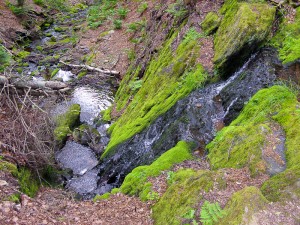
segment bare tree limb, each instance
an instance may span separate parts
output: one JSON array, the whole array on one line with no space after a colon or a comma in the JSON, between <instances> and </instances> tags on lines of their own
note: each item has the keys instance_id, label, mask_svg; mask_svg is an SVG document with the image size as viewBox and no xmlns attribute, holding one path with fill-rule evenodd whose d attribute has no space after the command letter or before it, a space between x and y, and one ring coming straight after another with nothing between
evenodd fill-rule
<instances>
[{"instance_id":1,"label":"bare tree limb","mask_svg":"<svg viewBox=\"0 0 300 225\"><path fill-rule=\"evenodd\" d=\"M102 73L109 75L119 75L120 73L120 72L112 70L104 69L97 68L82 64L81 65L71 64L65 63L65 62L60 60L60 64L61 63L68 66L75 68L84 68L90 71L94 71ZM114 76L109 76L112 77Z\"/></svg>"}]
</instances>

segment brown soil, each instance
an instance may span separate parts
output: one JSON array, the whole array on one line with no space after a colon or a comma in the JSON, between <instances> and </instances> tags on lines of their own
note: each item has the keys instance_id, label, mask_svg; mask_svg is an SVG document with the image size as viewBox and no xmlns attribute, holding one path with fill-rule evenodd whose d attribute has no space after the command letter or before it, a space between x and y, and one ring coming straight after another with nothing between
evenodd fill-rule
<instances>
[{"instance_id":1,"label":"brown soil","mask_svg":"<svg viewBox=\"0 0 300 225\"><path fill-rule=\"evenodd\" d=\"M56 189L42 188L34 199L30 198L25 195L21 195L21 204L5 201L0 202L0 224L53 224L75 224L82 225L99 224L126 225L130 224L143 225L152 224L149 207L146 203L142 203L139 199L133 197L129 197L122 194L116 194L111 196L109 200L102 200L97 202L87 201L79 201L75 200L73 195L62 190Z\"/></svg>"}]
</instances>

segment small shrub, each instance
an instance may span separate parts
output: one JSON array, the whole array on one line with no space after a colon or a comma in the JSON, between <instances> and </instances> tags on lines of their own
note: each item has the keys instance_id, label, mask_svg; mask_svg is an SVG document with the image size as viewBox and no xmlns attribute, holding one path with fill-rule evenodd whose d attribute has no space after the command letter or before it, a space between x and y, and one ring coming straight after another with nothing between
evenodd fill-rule
<instances>
[{"instance_id":1,"label":"small shrub","mask_svg":"<svg viewBox=\"0 0 300 225\"><path fill-rule=\"evenodd\" d=\"M148 7L148 3L146 2L144 3L143 3L138 7L137 12L139 12L141 14L146 11Z\"/></svg>"},{"instance_id":2,"label":"small shrub","mask_svg":"<svg viewBox=\"0 0 300 225\"><path fill-rule=\"evenodd\" d=\"M44 6L44 0L33 0L34 3L40 6Z\"/></svg>"},{"instance_id":3,"label":"small shrub","mask_svg":"<svg viewBox=\"0 0 300 225\"><path fill-rule=\"evenodd\" d=\"M120 19L125 19L128 13L128 10L125 8L119 8L117 11L118 14Z\"/></svg>"},{"instance_id":4,"label":"small shrub","mask_svg":"<svg viewBox=\"0 0 300 225\"><path fill-rule=\"evenodd\" d=\"M188 10L186 8L182 3L183 2L177 1L176 3L172 4L171 3L166 11L167 12L174 16L175 17L179 19L181 19L188 15Z\"/></svg>"},{"instance_id":5,"label":"small shrub","mask_svg":"<svg viewBox=\"0 0 300 225\"><path fill-rule=\"evenodd\" d=\"M221 208L218 202L214 203L211 203L207 201L206 200L202 206L200 216L200 220L203 225L211 225L219 221L223 216L224 218L225 213Z\"/></svg>"},{"instance_id":6,"label":"small shrub","mask_svg":"<svg viewBox=\"0 0 300 225\"><path fill-rule=\"evenodd\" d=\"M121 29L122 27L122 21L120 20L115 20L113 21L114 27L114 29Z\"/></svg>"}]
</instances>

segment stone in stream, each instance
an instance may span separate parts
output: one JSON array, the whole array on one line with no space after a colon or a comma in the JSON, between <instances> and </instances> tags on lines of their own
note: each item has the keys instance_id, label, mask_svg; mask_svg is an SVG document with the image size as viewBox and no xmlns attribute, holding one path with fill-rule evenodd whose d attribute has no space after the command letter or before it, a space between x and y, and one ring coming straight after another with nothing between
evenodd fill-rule
<instances>
[{"instance_id":1,"label":"stone in stream","mask_svg":"<svg viewBox=\"0 0 300 225\"><path fill-rule=\"evenodd\" d=\"M93 170L87 172L82 176L72 178L68 183L66 187L72 190L81 195L85 195L90 193L94 191L97 187L97 182L99 178L98 175L98 171L97 169L93 169Z\"/></svg>"},{"instance_id":2,"label":"stone in stream","mask_svg":"<svg viewBox=\"0 0 300 225\"><path fill-rule=\"evenodd\" d=\"M56 156L56 160L60 163L62 167L67 169L71 169L75 175L82 175L94 168L98 163L98 161L95 155L91 149L83 146L75 142L69 141L66 144Z\"/></svg>"}]
</instances>

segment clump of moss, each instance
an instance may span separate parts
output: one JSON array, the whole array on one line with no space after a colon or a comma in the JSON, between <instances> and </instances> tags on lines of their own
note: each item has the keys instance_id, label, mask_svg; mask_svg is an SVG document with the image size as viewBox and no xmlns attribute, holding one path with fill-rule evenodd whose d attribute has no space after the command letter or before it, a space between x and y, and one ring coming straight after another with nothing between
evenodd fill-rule
<instances>
[{"instance_id":1,"label":"clump of moss","mask_svg":"<svg viewBox=\"0 0 300 225\"><path fill-rule=\"evenodd\" d=\"M243 224L243 222L248 222L251 218L254 213L258 211L263 209L264 207L268 202L261 192L257 187L251 186L243 189L233 194L231 198L224 209L225 215L225 216L217 223L221 225L236 224Z\"/></svg>"},{"instance_id":2,"label":"clump of moss","mask_svg":"<svg viewBox=\"0 0 300 225\"><path fill-rule=\"evenodd\" d=\"M176 50L172 50L172 44L176 39L179 33L174 33L161 50L156 58L151 61L146 71L142 80L142 86L138 89L130 89L129 83L137 77L139 72L139 68L132 74L127 74L122 82L121 86L116 95L116 101L117 111L128 105L121 117L108 129L111 134L111 139L104 153L101 157L105 157L109 154L113 154L113 149L119 144L145 129L152 122L159 116L164 113L169 109L180 99L187 95L196 88L202 86L207 79L207 76L202 66L196 64L196 59L199 53L199 46L198 42L199 34L194 29L190 29L186 34L183 40L179 45ZM129 104L130 95L136 92L135 96Z\"/></svg>"},{"instance_id":3,"label":"clump of moss","mask_svg":"<svg viewBox=\"0 0 300 225\"><path fill-rule=\"evenodd\" d=\"M209 35L215 32L219 26L221 21L221 18L217 13L213 12L209 12L202 23L201 22L201 27L205 33L205 34Z\"/></svg>"},{"instance_id":4,"label":"clump of moss","mask_svg":"<svg viewBox=\"0 0 300 225\"><path fill-rule=\"evenodd\" d=\"M277 119L278 117L274 115L286 110L293 108L297 100L294 93L286 87L280 86L273 86L273 87L259 91L256 95L254 95L245 107L239 117L230 124L230 126L226 127L219 132L216 137L207 147L209 153L208 156L213 169L228 167L229 168L239 168L248 166L253 174L266 171L261 151L266 141L266 135L271 132L270 123L274 120L281 125L283 125L281 121Z\"/></svg>"},{"instance_id":5,"label":"clump of moss","mask_svg":"<svg viewBox=\"0 0 300 225\"><path fill-rule=\"evenodd\" d=\"M292 62L300 58L300 31L299 27L300 19L300 8L296 8L296 14L295 21L292 23L288 22L288 18L285 18L280 26L280 28L276 35L272 38L271 43L271 45L278 49L279 51L279 56L282 61L284 64Z\"/></svg>"},{"instance_id":6,"label":"clump of moss","mask_svg":"<svg viewBox=\"0 0 300 225\"><path fill-rule=\"evenodd\" d=\"M0 159L0 170L2 170L10 173L15 177L17 178L20 186L20 191L31 197L34 197L37 192L39 188L39 183L33 175L29 169L23 167L19 169L18 170L17 166L11 163L4 161ZM16 199L13 195L10 200L16 200Z\"/></svg>"},{"instance_id":7,"label":"clump of moss","mask_svg":"<svg viewBox=\"0 0 300 225\"><path fill-rule=\"evenodd\" d=\"M30 55L30 52L26 51L21 51L17 53L17 57L21 59L24 59Z\"/></svg>"},{"instance_id":8,"label":"clump of moss","mask_svg":"<svg viewBox=\"0 0 300 225\"><path fill-rule=\"evenodd\" d=\"M56 119L56 123L57 125L54 131L54 136L56 141L60 144L62 144L66 139L68 134L70 134L72 129L79 123L79 118L81 109L79 104L74 104L70 106L66 113L63 114L58 116Z\"/></svg>"},{"instance_id":9,"label":"clump of moss","mask_svg":"<svg viewBox=\"0 0 300 225\"><path fill-rule=\"evenodd\" d=\"M111 194L112 193L106 193L102 195L97 195L93 198L93 202L97 202L97 201L109 199L109 198Z\"/></svg>"},{"instance_id":10,"label":"clump of moss","mask_svg":"<svg viewBox=\"0 0 300 225\"><path fill-rule=\"evenodd\" d=\"M11 58L10 57L10 56L3 47L2 48L0 43L0 72L3 72L6 67L9 66Z\"/></svg>"},{"instance_id":11,"label":"clump of moss","mask_svg":"<svg viewBox=\"0 0 300 225\"><path fill-rule=\"evenodd\" d=\"M156 224L165 224L168 220L168 224L182 224L184 215L186 215L191 209L195 208L197 203L202 200L201 192L208 192L213 186L217 176L218 176L215 172L199 170L200 171L194 171L190 169L185 169L177 171L173 178L173 183L167 190L160 200L154 205L153 210L153 217Z\"/></svg>"},{"instance_id":12,"label":"clump of moss","mask_svg":"<svg viewBox=\"0 0 300 225\"><path fill-rule=\"evenodd\" d=\"M221 75L231 72L230 69L231 57L237 54L240 54L240 58L244 59L246 57L265 40L270 32L275 16L276 9L268 4L254 3L239 3L233 0L227 0L219 12L224 13L224 17L216 34L214 42L215 46L215 52L214 61L216 68Z\"/></svg>"},{"instance_id":13,"label":"clump of moss","mask_svg":"<svg viewBox=\"0 0 300 225\"><path fill-rule=\"evenodd\" d=\"M141 166L134 169L131 173L127 175L120 189L122 193L132 195L139 195L142 200L147 200L147 196L151 190L152 184L147 182L147 178L151 176L153 177L157 176L164 170L170 169L175 163L178 163L188 159L192 158L190 146L186 142L180 141L175 147L169 150L163 154L155 161L151 165Z\"/></svg>"},{"instance_id":14,"label":"clump of moss","mask_svg":"<svg viewBox=\"0 0 300 225\"><path fill-rule=\"evenodd\" d=\"M285 193L285 189L297 182L300 176L300 149L299 145L300 141L300 105L297 99L297 94L286 87L282 86L274 86L270 88L261 90L251 98L249 102L245 107L239 117L228 126L218 133L216 137L207 147L209 152L208 157L211 163L213 169L228 167L238 168L248 166L253 174L263 169L261 155L261 149L265 141L265 136L270 130L269 125L273 120L282 126L285 132L286 136L285 146L286 150L287 170L274 176L264 183L262 190L263 194L270 200L275 201L280 199Z\"/></svg>"}]
</instances>

